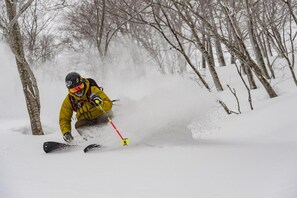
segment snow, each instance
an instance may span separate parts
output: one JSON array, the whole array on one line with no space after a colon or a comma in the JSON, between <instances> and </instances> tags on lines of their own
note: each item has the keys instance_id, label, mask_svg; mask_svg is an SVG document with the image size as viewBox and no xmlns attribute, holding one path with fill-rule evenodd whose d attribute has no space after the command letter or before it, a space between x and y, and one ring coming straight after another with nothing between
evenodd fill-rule
<instances>
[{"instance_id":1,"label":"snow","mask_svg":"<svg viewBox=\"0 0 297 198\"><path fill-rule=\"evenodd\" d=\"M297 144L296 123L297 95L296 88L285 70L277 70L278 79L271 83L281 96L270 100L261 88L252 92L255 110L251 111L248 104L246 92L233 66L227 66L218 70L226 89L222 94L209 93L190 80L177 76L166 76L149 73L145 75L121 75L126 69L123 64L121 73L106 79L105 91L113 99L121 99L114 106L114 122L123 135L131 140L130 146L122 147L115 131L108 125L93 129L90 133L99 134L98 138L89 141L103 144L106 148L85 154L82 150L83 146L62 152L45 154L42 149L43 142L52 140L63 142L62 137L59 131L58 118L61 103L67 92L62 78L56 77L62 75L61 71L47 70L47 74L38 73L37 78L39 84L42 107L41 117L45 136L32 136L22 90L13 57L6 46L1 42L0 49L1 70L0 81L3 86L0 95L1 112L0 117L0 197L7 198L57 198L64 197L79 198L83 197L92 198L147 198L178 198L182 197L191 198L293 198L297 197ZM236 88L241 104L242 114L228 116L216 102L218 98L223 99L231 109L236 110L235 99L226 87L226 83ZM75 130L73 134L77 142L85 145Z\"/></svg>"}]
</instances>

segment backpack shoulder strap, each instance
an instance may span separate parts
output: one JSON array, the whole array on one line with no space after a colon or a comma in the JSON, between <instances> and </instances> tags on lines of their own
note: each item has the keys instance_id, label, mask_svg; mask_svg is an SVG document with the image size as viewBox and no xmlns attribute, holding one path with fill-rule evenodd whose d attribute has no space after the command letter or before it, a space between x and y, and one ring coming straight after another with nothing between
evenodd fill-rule
<instances>
[{"instance_id":1,"label":"backpack shoulder strap","mask_svg":"<svg viewBox=\"0 0 297 198\"><path fill-rule=\"evenodd\" d=\"M76 112L77 110L77 102L74 97L69 94L68 95L72 108L74 109L72 110Z\"/></svg>"}]
</instances>

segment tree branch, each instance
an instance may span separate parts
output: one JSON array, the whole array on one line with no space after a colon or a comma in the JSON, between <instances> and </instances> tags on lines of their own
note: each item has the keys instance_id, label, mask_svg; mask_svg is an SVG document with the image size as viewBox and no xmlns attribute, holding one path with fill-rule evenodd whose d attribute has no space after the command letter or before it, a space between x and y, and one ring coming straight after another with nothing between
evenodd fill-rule
<instances>
[{"instance_id":1,"label":"tree branch","mask_svg":"<svg viewBox=\"0 0 297 198\"><path fill-rule=\"evenodd\" d=\"M233 113L238 115L239 113L233 111L229 109L225 103L223 101L219 100L218 99L219 104L224 108L225 112L229 115Z\"/></svg>"},{"instance_id":2,"label":"tree branch","mask_svg":"<svg viewBox=\"0 0 297 198\"><path fill-rule=\"evenodd\" d=\"M246 88L248 92L248 99L250 106L251 110L255 109L253 107L251 93L249 88L242 75L242 73L239 68L237 64L235 63L236 68L239 75Z\"/></svg>"},{"instance_id":3,"label":"tree branch","mask_svg":"<svg viewBox=\"0 0 297 198\"><path fill-rule=\"evenodd\" d=\"M153 4L153 2L150 3L142 9L141 10L137 12L128 19L122 23L112 32L110 37L107 39L107 43L106 45L108 46L112 38L119 29L124 25L130 21L136 16L142 12Z\"/></svg>"},{"instance_id":4,"label":"tree branch","mask_svg":"<svg viewBox=\"0 0 297 198\"><path fill-rule=\"evenodd\" d=\"M28 0L28 2L23 6L22 7L12 20L10 22L8 25L8 30L12 30L11 29L15 24L20 16L24 13L27 8L31 5L34 0Z\"/></svg>"},{"instance_id":5,"label":"tree branch","mask_svg":"<svg viewBox=\"0 0 297 198\"><path fill-rule=\"evenodd\" d=\"M232 94L233 94L236 99L237 103L238 111L240 115L241 113L239 100L236 93L236 91L233 87L233 91L229 85L227 85L227 86Z\"/></svg>"}]
</instances>

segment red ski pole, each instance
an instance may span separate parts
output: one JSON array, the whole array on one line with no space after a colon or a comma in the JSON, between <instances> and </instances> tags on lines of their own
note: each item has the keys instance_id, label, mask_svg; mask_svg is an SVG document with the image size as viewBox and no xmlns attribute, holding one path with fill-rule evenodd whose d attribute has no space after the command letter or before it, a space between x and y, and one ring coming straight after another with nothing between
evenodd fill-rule
<instances>
[{"instance_id":1,"label":"red ski pole","mask_svg":"<svg viewBox=\"0 0 297 198\"><path fill-rule=\"evenodd\" d=\"M96 103L104 113L107 117L109 122L115 130L121 139L122 140L121 143L123 146L127 146L130 142L128 138L123 138L123 137L119 131L116 127L112 120L111 119L108 115L107 113L102 107L99 103L101 102L99 100L95 100Z\"/></svg>"}]
</instances>

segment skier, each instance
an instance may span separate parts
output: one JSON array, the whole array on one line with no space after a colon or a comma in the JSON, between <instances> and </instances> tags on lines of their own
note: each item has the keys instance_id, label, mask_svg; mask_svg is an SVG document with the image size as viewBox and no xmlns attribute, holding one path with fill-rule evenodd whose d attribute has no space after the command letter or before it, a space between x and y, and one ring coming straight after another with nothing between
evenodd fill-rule
<instances>
[{"instance_id":1,"label":"skier","mask_svg":"<svg viewBox=\"0 0 297 198\"><path fill-rule=\"evenodd\" d=\"M112 106L112 102L109 98L103 91L103 89L99 87L93 79L87 78L83 78L76 72L72 72L66 75L65 82L68 89L68 94L64 100L60 109L59 122L60 128L63 135L63 139L68 143L71 143L73 139L71 132L71 121L73 112L77 112L76 113L77 122L75 123L75 127L80 135L84 136L82 129L85 127L108 122L108 118L104 111L111 116L112 112L111 110ZM103 112L99 105L100 105L104 110Z\"/></svg>"}]
</instances>

